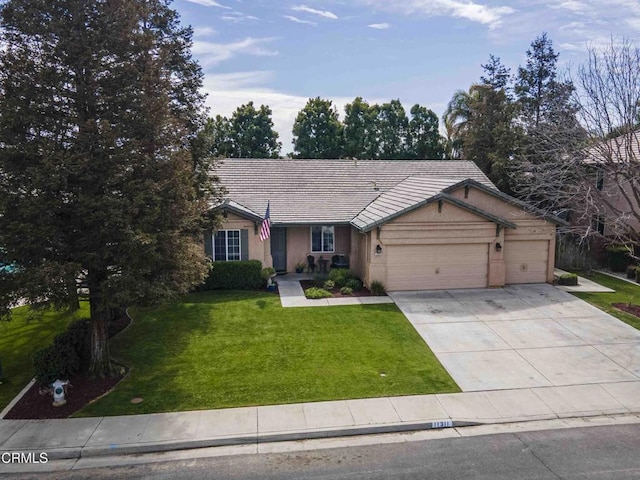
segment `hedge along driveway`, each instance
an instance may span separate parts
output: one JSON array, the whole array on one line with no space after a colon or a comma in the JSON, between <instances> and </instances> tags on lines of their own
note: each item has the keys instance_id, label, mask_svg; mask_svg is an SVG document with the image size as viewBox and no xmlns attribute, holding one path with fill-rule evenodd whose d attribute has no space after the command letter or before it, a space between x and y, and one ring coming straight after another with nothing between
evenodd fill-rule
<instances>
[{"instance_id":1,"label":"hedge along driveway","mask_svg":"<svg viewBox=\"0 0 640 480\"><path fill-rule=\"evenodd\" d=\"M56 335L63 332L72 321L89 317L89 306L87 301L80 303L80 310L73 313L50 310L43 312L32 312L29 306L18 307L12 310L12 319L8 322L0 322L0 362L2 362L3 372L5 379L0 386L0 411L4 408L22 389L34 376L32 358L35 352L50 345Z\"/></svg>"},{"instance_id":2,"label":"hedge along driveway","mask_svg":"<svg viewBox=\"0 0 640 480\"><path fill-rule=\"evenodd\" d=\"M178 303L156 310L145 309L132 312L133 324L112 342L112 354L132 368L129 374L110 394L82 410L79 416L132 414L370 397L459 391L457 386L401 312L392 304L336 307L283 309L276 295L260 292L222 291L191 294ZM144 401L136 406L129 402L134 397L143 397Z\"/></svg>"}]
</instances>

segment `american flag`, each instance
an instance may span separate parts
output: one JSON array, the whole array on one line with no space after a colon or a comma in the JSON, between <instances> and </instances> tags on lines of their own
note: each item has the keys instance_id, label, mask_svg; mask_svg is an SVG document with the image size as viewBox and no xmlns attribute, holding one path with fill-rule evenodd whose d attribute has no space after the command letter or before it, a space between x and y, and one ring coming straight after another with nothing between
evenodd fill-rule
<instances>
[{"instance_id":1,"label":"american flag","mask_svg":"<svg viewBox=\"0 0 640 480\"><path fill-rule=\"evenodd\" d=\"M260 241L263 241L270 237L270 211L269 202L268 202L266 211L262 225L260 230L259 237Z\"/></svg>"}]
</instances>

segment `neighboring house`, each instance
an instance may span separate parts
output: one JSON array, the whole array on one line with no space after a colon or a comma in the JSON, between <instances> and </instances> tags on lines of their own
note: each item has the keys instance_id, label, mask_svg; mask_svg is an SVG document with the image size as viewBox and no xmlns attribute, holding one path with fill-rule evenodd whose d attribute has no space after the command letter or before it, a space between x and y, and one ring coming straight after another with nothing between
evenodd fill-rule
<instances>
[{"instance_id":1,"label":"neighboring house","mask_svg":"<svg viewBox=\"0 0 640 480\"><path fill-rule=\"evenodd\" d=\"M292 271L298 262L306 263L308 255L330 261L335 254L348 255L351 267L368 286L374 280L382 281L388 290L406 290L493 287L518 283L553 282L556 225L564 222L556 217L546 216L499 191L472 161L397 161L227 159L215 171L228 192L224 203L216 206L224 215L224 224L218 232L205 234L205 250L216 261L257 259L281 272ZM272 238L260 243L258 233L269 200Z\"/></svg>"},{"instance_id":2,"label":"neighboring house","mask_svg":"<svg viewBox=\"0 0 640 480\"><path fill-rule=\"evenodd\" d=\"M573 223L577 225L584 225L584 217L590 218L592 229L607 237L614 239L639 241L640 227L640 132L631 131L595 145L587 151L584 160L593 170L593 176L588 179L590 183L585 190L584 200L574 207L575 213Z\"/></svg>"}]
</instances>

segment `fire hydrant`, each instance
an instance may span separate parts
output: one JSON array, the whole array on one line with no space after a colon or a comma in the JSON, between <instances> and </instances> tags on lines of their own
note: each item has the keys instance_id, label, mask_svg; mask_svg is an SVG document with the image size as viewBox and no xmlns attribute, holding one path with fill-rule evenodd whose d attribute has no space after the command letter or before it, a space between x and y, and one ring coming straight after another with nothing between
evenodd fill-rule
<instances>
[{"instance_id":1,"label":"fire hydrant","mask_svg":"<svg viewBox=\"0 0 640 480\"><path fill-rule=\"evenodd\" d=\"M66 381L62 381L58 379L51 384L53 393L53 406L56 407L62 406L66 404L65 393L65 386L70 382Z\"/></svg>"}]
</instances>

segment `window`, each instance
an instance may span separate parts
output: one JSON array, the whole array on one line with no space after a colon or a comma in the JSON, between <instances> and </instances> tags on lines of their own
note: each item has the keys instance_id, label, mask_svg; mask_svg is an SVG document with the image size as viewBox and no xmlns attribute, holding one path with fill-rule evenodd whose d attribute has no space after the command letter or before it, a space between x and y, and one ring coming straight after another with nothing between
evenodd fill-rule
<instances>
[{"instance_id":1,"label":"window","mask_svg":"<svg viewBox=\"0 0 640 480\"><path fill-rule=\"evenodd\" d=\"M603 190L604 182L604 173L601 169L597 169L596 172L596 188L599 190Z\"/></svg>"},{"instance_id":2,"label":"window","mask_svg":"<svg viewBox=\"0 0 640 480\"><path fill-rule=\"evenodd\" d=\"M236 261L241 259L240 250L241 252L240 231L238 230L220 230L214 234L213 238L214 252L214 261Z\"/></svg>"},{"instance_id":3,"label":"window","mask_svg":"<svg viewBox=\"0 0 640 480\"><path fill-rule=\"evenodd\" d=\"M605 217L602 215L593 215L592 218L592 228L599 233L599 234L604 235L605 227Z\"/></svg>"},{"instance_id":4,"label":"window","mask_svg":"<svg viewBox=\"0 0 640 480\"><path fill-rule=\"evenodd\" d=\"M312 252L323 253L330 253L334 252L334 226L313 226L311 229L311 246Z\"/></svg>"}]
</instances>

